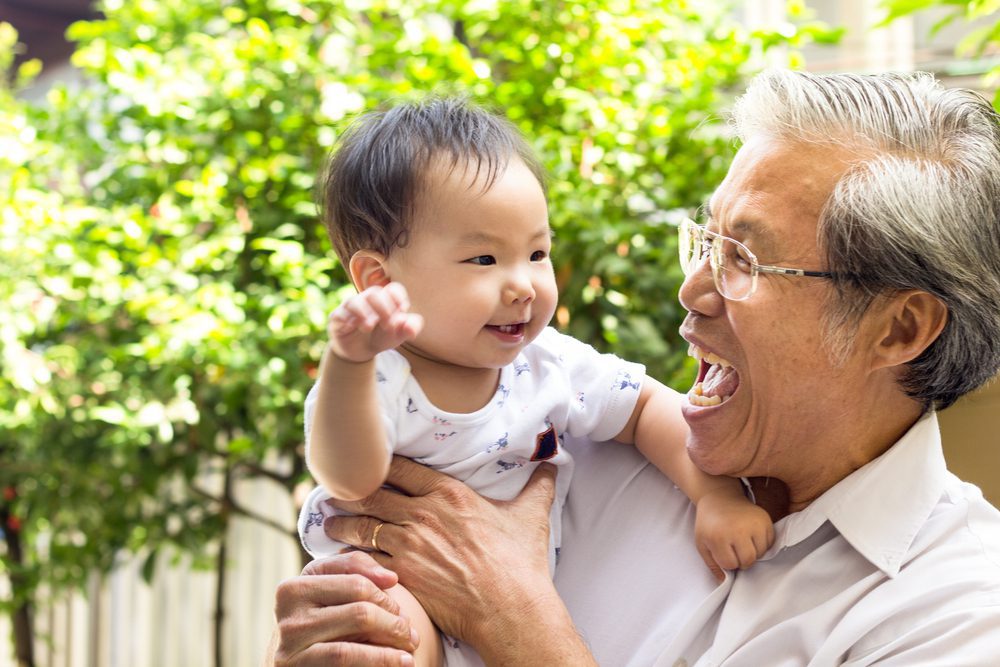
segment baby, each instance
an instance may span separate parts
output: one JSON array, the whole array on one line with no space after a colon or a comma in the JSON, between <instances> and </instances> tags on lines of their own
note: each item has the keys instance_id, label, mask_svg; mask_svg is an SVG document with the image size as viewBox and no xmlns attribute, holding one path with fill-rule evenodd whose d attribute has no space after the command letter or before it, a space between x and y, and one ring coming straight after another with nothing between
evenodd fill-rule
<instances>
[{"instance_id":1,"label":"baby","mask_svg":"<svg viewBox=\"0 0 1000 667\"><path fill-rule=\"evenodd\" d=\"M324 502L331 497L353 501L374 492L385 480L392 455L401 454L465 481L485 496L506 501L517 495L535 467L544 460L560 466L550 526L550 563L554 566L560 538L560 516L572 472L572 455L563 445L563 434L633 444L696 504L698 548L708 563L727 569L749 566L774 540L769 514L746 499L738 479L709 477L691 463L685 449L686 426L680 414L682 396L645 375L644 367L598 351L548 327L557 303L543 171L523 137L509 122L461 99L445 99L405 104L363 117L341 140L325 174L324 219L336 251L359 293L343 302L328 318L329 342L315 386L306 401L307 458L311 472L320 484L302 510L298 528L305 548L314 556L331 555L345 546L325 537L322 520L334 511ZM481 664L471 647L437 635L418 602L399 585L390 591L421 635L416 664ZM394 524L381 523L372 536L372 549L392 552Z\"/></svg>"}]
</instances>

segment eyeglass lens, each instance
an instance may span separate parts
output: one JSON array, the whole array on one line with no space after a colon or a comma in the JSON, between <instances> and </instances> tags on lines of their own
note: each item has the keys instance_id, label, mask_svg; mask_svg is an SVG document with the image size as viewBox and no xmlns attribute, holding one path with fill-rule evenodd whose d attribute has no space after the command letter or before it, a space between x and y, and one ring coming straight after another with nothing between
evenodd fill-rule
<instances>
[{"instance_id":1,"label":"eyeglass lens","mask_svg":"<svg viewBox=\"0 0 1000 667\"><path fill-rule=\"evenodd\" d=\"M686 221L679 226L679 245L681 265L684 273L688 274L696 270L698 264L708 253L716 289L725 297L734 300L746 299L753 290L754 274L752 260L743 247L731 239L721 236L706 237L701 228L692 222Z\"/></svg>"}]
</instances>

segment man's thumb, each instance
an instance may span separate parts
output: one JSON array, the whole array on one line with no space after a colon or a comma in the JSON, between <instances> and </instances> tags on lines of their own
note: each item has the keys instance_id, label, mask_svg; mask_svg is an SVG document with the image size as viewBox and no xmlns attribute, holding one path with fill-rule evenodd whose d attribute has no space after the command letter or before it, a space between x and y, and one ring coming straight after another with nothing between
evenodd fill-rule
<instances>
[{"instance_id":1,"label":"man's thumb","mask_svg":"<svg viewBox=\"0 0 1000 667\"><path fill-rule=\"evenodd\" d=\"M518 497L519 504L537 504L544 507L547 513L554 500L556 483L556 478L558 471L557 467L549 463L543 463L536 468Z\"/></svg>"}]
</instances>

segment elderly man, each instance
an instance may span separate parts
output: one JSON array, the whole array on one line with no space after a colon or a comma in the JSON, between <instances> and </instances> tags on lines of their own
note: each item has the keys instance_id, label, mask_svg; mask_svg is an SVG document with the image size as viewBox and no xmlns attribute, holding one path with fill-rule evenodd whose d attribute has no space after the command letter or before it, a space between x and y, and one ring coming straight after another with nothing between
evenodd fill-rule
<instances>
[{"instance_id":1,"label":"elderly man","mask_svg":"<svg viewBox=\"0 0 1000 667\"><path fill-rule=\"evenodd\" d=\"M742 144L727 176L708 204L703 225L686 220L680 227L682 263L688 275L679 298L689 313L681 329L702 367L684 410L690 458L709 474L776 478L788 486L789 513L776 523L776 543L754 567L712 582L691 544L693 513L683 496L629 448L575 442L578 463L564 518L563 550L553 586L547 575L544 539L553 472L542 467L514 503L486 502L456 482L407 461L395 461L390 481L407 495L384 492L345 506L362 516L331 521L330 536L360 546L370 545L372 529L384 521L374 559L362 553L316 564L278 589L275 663L285 665L336 664L407 664L414 639L381 590L399 576L444 631L472 643L488 664L771 665L993 665L1000 645L1000 513L945 468L935 414L1000 371L1000 121L988 104L968 92L941 89L929 76L825 76L775 71L755 79L733 115Z\"/></svg>"}]
</instances>

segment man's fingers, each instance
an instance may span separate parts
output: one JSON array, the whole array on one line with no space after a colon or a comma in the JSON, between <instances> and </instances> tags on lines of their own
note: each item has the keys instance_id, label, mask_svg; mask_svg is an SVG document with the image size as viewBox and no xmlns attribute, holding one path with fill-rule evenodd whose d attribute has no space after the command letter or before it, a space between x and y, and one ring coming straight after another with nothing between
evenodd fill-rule
<instances>
[{"instance_id":1,"label":"man's fingers","mask_svg":"<svg viewBox=\"0 0 1000 667\"><path fill-rule=\"evenodd\" d=\"M399 456L395 456L392 461L386 483L411 496L426 496L441 485L450 483L462 484L449 477L420 464Z\"/></svg>"},{"instance_id":2,"label":"man's fingers","mask_svg":"<svg viewBox=\"0 0 1000 667\"><path fill-rule=\"evenodd\" d=\"M344 652L350 650L348 644L367 644L382 648L380 652L371 652L360 654L384 660L390 657L400 661L398 653L416 650L415 634L411 630L408 620L368 603L359 602L335 607L327 607L310 610L306 617L289 617L279 623L278 656L296 656L299 661L292 664L383 664L382 662L350 662L357 654ZM319 654L326 656L341 655L346 659L322 663L310 663L316 646L326 647ZM395 662L385 664L402 664Z\"/></svg>"},{"instance_id":3,"label":"man's fingers","mask_svg":"<svg viewBox=\"0 0 1000 667\"><path fill-rule=\"evenodd\" d=\"M398 604L388 594L362 575L349 574L347 575L319 575L293 578L280 583L277 588L275 609L278 617L289 615L302 605L319 608L346 604L356 602L363 602L382 609L391 614L399 614Z\"/></svg>"},{"instance_id":4,"label":"man's fingers","mask_svg":"<svg viewBox=\"0 0 1000 667\"><path fill-rule=\"evenodd\" d=\"M416 638L407 619L368 603L360 602L337 607L317 609L312 617L312 626L313 638L308 644L330 641L333 637L342 642L360 642L399 649L405 651L416 650Z\"/></svg>"},{"instance_id":5,"label":"man's fingers","mask_svg":"<svg viewBox=\"0 0 1000 667\"><path fill-rule=\"evenodd\" d=\"M300 667L328 667L335 665L342 667L411 667L414 663L411 653L375 646L338 642L313 645L296 657L294 662L282 662L280 653L276 664Z\"/></svg>"},{"instance_id":6,"label":"man's fingers","mask_svg":"<svg viewBox=\"0 0 1000 667\"><path fill-rule=\"evenodd\" d=\"M544 462L536 468L518 497L518 502L532 504L537 503L545 508L546 514L555 498L556 480L558 472L556 466Z\"/></svg>"},{"instance_id":7,"label":"man's fingers","mask_svg":"<svg viewBox=\"0 0 1000 667\"><path fill-rule=\"evenodd\" d=\"M308 652L308 659L301 663L304 667L329 667L333 665L348 667L412 667L414 663L413 656L409 653L376 646L336 642L311 647Z\"/></svg>"},{"instance_id":8,"label":"man's fingers","mask_svg":"<svg viewBox=\"0 0 1000 667\"><path fill-rule=\"evenodd\" d=\"M399 581L395 573L379 564L368 555L362 552L351 552L328 558L314 560L307 564L301 574L310 575L358 574L370 579L379 589L386 589L394 585Z\"/></svg>"},{"instance_id":9,"label":"man's fingers","mask_svg":"<svg viewBox=\"0 0 1000 667\"><path fill-rule=\"evenodd\" d=\"M331 498L326 501L330 506L356 515L369 515L375 521L370 527L367 537L371 537L371 532L380 520L403 525L408 517L412 516L411 505L408 497L393 489L382 487L365 498L355 501L347 501ZM370 541L359 544L355 544L349 540L341 540L349 544L366 548L371 546ZM332 520L339 520L348 517L337 514ZM420 468L424 467L417 464L411 464ZM386 482L391 484L391 472L390 479ZM366 537L363 533L359 537ZM327 522L332 521L328 517Z\"/></svg>"},{"instance_id":10,"label":"man's fingers","mask_svg":"<svg viewBox=\"0 0 1000 667\"><path fill-rule=\"evenodd\" d=\"M326 518L323 525L325 534L332 540L344 543L354 547L392 553L388 546L392 538L389 534L397 525L370 516L362 515L340 515ZM374 542L377 529L377 544Z\"/></svg>"}]
</instances>

